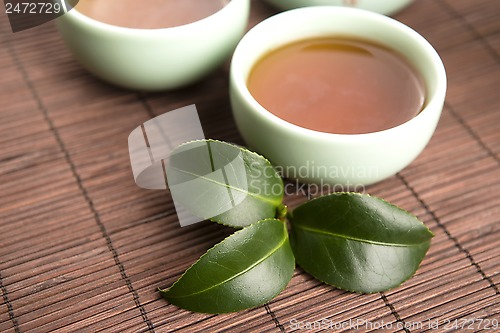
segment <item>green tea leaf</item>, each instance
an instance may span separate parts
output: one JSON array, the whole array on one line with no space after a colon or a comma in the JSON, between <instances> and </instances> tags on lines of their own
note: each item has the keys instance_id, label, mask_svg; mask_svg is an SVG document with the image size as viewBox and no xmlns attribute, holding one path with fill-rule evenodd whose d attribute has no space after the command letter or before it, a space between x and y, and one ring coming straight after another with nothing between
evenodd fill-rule
<instances>
[{"instance_id":1,"label":"green tea leaf","mask_svg":"<svg viewBox=\"0 0 500 333\"><path fill-rule=\"evenodd\" d=\"M161 294L171 303L187 310L206 313L221 313L234 312L263 304L272 299L284 289L292 277L295 265L294 257L289 242L285 223L274 219L267 219L251 225L235 233L213 247L185 272L183 276L167 290L160 290Z\"/></svg>"},{"instance_id":2,"label":"green tea leaf","mask_svg":"<svg viewBox=\"0 0 500 333\"><path fill-rule=\"evenodd\" d=\"M372 293L387 290L398 286L412 276L416 271L430 246L430 241L433 236L429 229L414 216L399 208L380 199L366 195L350 193L337 193L312 200L298 207L289 216L292 227L290 238L297 262L305 271L322 281L342 289L364 293Z\"/></svg>"},{"instance_id":3,"label":"green tea leaf","mask_svg":"<svg viewBox=\"0 0 500 333\"><path fill-rule=\"evenodd\" d=\"M267 218L275 218L278 210L281 206L284 193L283 181L267 159L257 154L240 147L222 142L211 140L201 140L187 143L182 145L175 150L171 156L166 171L170 190L174 201L181 204L183 208L198 217L211 220L231 227L242 227Z\"/></svg>"}]
</instances>

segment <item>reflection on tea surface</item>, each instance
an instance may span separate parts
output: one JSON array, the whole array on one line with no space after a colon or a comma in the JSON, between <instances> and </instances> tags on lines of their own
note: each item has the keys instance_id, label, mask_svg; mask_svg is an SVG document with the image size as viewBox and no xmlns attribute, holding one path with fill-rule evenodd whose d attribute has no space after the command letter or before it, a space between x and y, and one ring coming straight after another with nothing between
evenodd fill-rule
<instances>
[{"instance_id":1,"label":"reflection on tea surface","mask_svg":"<svg viewBox=\"0 0 500 333\"><path fill-rule=\"evenodd\" d=\"M300 41L286 45L269 53L257 62L248 78L248 88L255 99L268 111L289 122L302 127L323 132L342 134L354 134L375 132L391 128L401 124L416 116L422 110L425 99L425 91L422 78L403 56L384 46L361 40L335 37L327 37Z\"/></svg>"}]
</instances>

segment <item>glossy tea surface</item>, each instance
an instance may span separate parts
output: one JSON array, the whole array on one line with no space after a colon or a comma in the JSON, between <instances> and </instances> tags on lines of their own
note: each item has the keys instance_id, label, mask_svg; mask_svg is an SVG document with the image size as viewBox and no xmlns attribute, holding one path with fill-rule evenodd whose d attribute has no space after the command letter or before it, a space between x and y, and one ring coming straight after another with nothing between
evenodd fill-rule
<instances>
[{"instance_id":1,"label":"glossy tea surface","mask_svg":"<svg viewBox=\"0 0 500 333\"><path fill-rule=\"evenodd\" d=\"M375 132L395 127L413 118L422 110L425 100L425 90L422 78L404 57L391 49L368 41L345 38L327 37L305 40L286 45L265 55L254 66L249 76L247 84L251 94L266 110L291 123L306 128L318 131L339 134L357 134Z\"/></svg>"}]
</instances>

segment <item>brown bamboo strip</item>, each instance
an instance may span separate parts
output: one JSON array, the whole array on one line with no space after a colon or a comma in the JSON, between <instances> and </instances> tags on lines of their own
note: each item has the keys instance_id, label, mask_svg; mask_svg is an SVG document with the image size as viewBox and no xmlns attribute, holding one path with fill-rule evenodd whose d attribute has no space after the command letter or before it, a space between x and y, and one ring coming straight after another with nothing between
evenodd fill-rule
<instances>
[{"instance_id":1,"label":"brown bamboo strip","mask_svg":"<svg viewBox=\"0 0 500 333\"><path fill-rule=\"evenodd\" d=\"M455 16L462 18L462 23L471 26L479 36L485 36L500 31L500 25L494 11L498 9L498 4L493 4L490 2L482 0L473 3L462 0L455 1L446 0L442 2L447 5L447 10Z\"/></svg>"},{"instance_id":2,"label":"brown bamboo strip","mask_svg":"<svg viewBox=\"0 0 500 333\"><path fill-rule=\"evenodd\" d=\"M474 34L465 27L460 20L454 17L442 8L435 1L423 0L425 1L418 0L413 3L411 7L395 15L395 18L408 25L419 32L427 39L440 51L460 45L474 39Z\"/></svg>"},{"instance_id":3,"label":"brown bamboo strip","mask_svg":"<svg viewBox=\"0 0 500 333\"><path fill-rule=\"evenodd\" d=\"M97 300L88 299L78 301L75 306L63 308L58 312L46 315L40 318L40 320L29 322L25 324L26 332L41 330L48 331L60 329L70 329L75 327L71 324L78 324L78 326L85 326L91 323L122 313L126 316L126 311L130 311L130 313L136 314L135 306L131 296L124 287L115 289L108 295L103 295Z\"/></svg>"},{"instance_id":4,"label":"brown bamboo strip","mask_svg":"<svg viewBox=\"0 0 500 333\"><path fill-rule=\"evenodd\" d=\"M495 33L484 38L484 39L493 50L498 54L500 54L500 35L499 33Z\"/></svg>"},{"instance_id":5,"label":"brown bamboo strip","mask_svg":"<svg viewBox=\"0 0 500 333\"><path fill-rule=\"evenodd\" d=\"M462 113L463 110L467 110L470 112L476 112L479 109L461 108L462 105L468 105L475 100L484 98L487 99L495 99L497 95L497 91L495 87L497 87L500 79L499 78L500 69L498 65L497 67L488 72L483 75L470 78L469 80L456 82L448 88L447 99L451 105L455 107L458 112Z\"/></svg>"}]
</instances>

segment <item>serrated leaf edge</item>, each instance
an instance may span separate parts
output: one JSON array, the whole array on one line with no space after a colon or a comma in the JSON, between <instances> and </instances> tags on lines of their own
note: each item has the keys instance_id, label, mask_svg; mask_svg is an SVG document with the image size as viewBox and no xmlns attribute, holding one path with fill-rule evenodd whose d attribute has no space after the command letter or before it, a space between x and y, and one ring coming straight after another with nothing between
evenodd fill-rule
<instances>
[{"instance_id":1,"label":"serrated leaf edge","mask_svg":"<svg viewBox=\"0 0 500 333\"><path fill-rule=\"evenodd\" d=\"M397 285L393 287L387 289L377 290L370 292L365 292L341 287L325 281L324 280L317 277L312 273L307 270L303 267L296 260L296 264L297 263L299 267L319 281L323 283L333 287L337 289L342 290L349 292L368 295L384 292L398 288L403 284L412 278L418 270L420 268L421 262L419 264L415 270L409 275L410 276ZM424 242L429 244L429 246L424 254L424 259L430 247L430 244L431 240L427 240L429 241ZM423 243L419 244L422 245Z\"/></svg>"},{"instance_id":2,"label":"serrated leaf edge","mask_svg":"<svg viewBox=\"0 0 500 333\"><path fill-rule=\"evenodd\" d=\"M209 252L225 241L229 238L243 231L247 228L253 227L261 223L265 223L268 221L277 221L281 223L285 224L279 220L274 218L268 218L259 221L255 223L249 225L243 228L228 236L219 242L209 249L185 271L169 288L165 289L158 288L159 292L168 300L169 297L174 298L182 298L180 297L173 297L164 295L179 282L189 270L199 263ZM269 257L277 251L285 244L289 237L286 229L284 225L285 231L285 237L283 241L277 246L273 249L271 253L261 260L255 264L246 269L245 271L240 273L235 276L220 283L217 286L229 281L242 274L259 264ZM183 297L192 296L213 288L214 287L209 288Z\"/></svg>"},{"instance_id":3,"label":"serrated leaf edge","mask_svg":"<svg viewBox=\"0 0 500 333\"><path fill-rule=\"evenodd\" d=\"M364 194L355 192L334 192L326 195L311 199L299 206L297 208L310 202L316 200L329 196L337 196L344 195L361 196L361 197L365 196L377 199L394 207L412 216L419 222L424 226L429 233L431 237L427 240L421 243L416 244L412 246L418 246L428 242L428 248L424 254L424 258L427 253L430 247L431 243L431 239L435 236L433 232L417 217L413 214L404 209L385 200L379 197L368 194ZM325 281L317 277L312 273L305 269L300 264L296 258L296 263L306 272L318 280L337 289L362 294L373 294L395 289L399 287L404 283L413 277L419 268L421 264L421 262L408 278L404 280L399 284L395 286L388 289L379 290L371 292L364 292L340 287L331 283ZM287 217L291 222L293 219L293 210L292 212L288 212ZM293 222L292 225L293 228Z\"/></svg>"},{"instance_id":4,"label":"serrated leaf edge","mask_svg":"<svg viewBox=\"0 0 500 333\"><path fill-rule=\"evenodd\" d=\"M192 140L181 144L175 149L178 149L186 145L198 142L210 142L219 143L234 147L240 150L250 154L261 158L271 166L275 172L276 177L280 182L283 188L284 186L283 181L269 160L263 156L257 153L251 151L243 147L228 143L223 141L210 139L205 139L203 140ZM270 200L264 197L259 196L247 191L244 191L238 188L217 182L212 179L200 176L199 177L201 178L240 192L241 192L258 199L272 204L278 207L283 202L284 193L280 196L279 200ZM194 176L198 176L198 175L176 168L177 171ZM219 223L225 225L227 224Z\"/></svg>"},{"instance_id":5,"label":"serrated leaf edge","mask_svg":"<svg viewBox=\"0 0 500 333\"><path fill-rule=\"evenodd\" d=\"M197 142L212 142L219 143L234 147L251 154L259 157L266 161L271 166L274 168L272 164L267 158L260 154L256 152L252 151L245 147L239 146L239 145L223 141L214 139L196 139L198 140L193 140L185 142L181 144L177 147L174 150L179 148L185 145ZM282 179L277 173L276 171L276 173L278 176L278 178Z\"/></svg>"}]
</instances>

